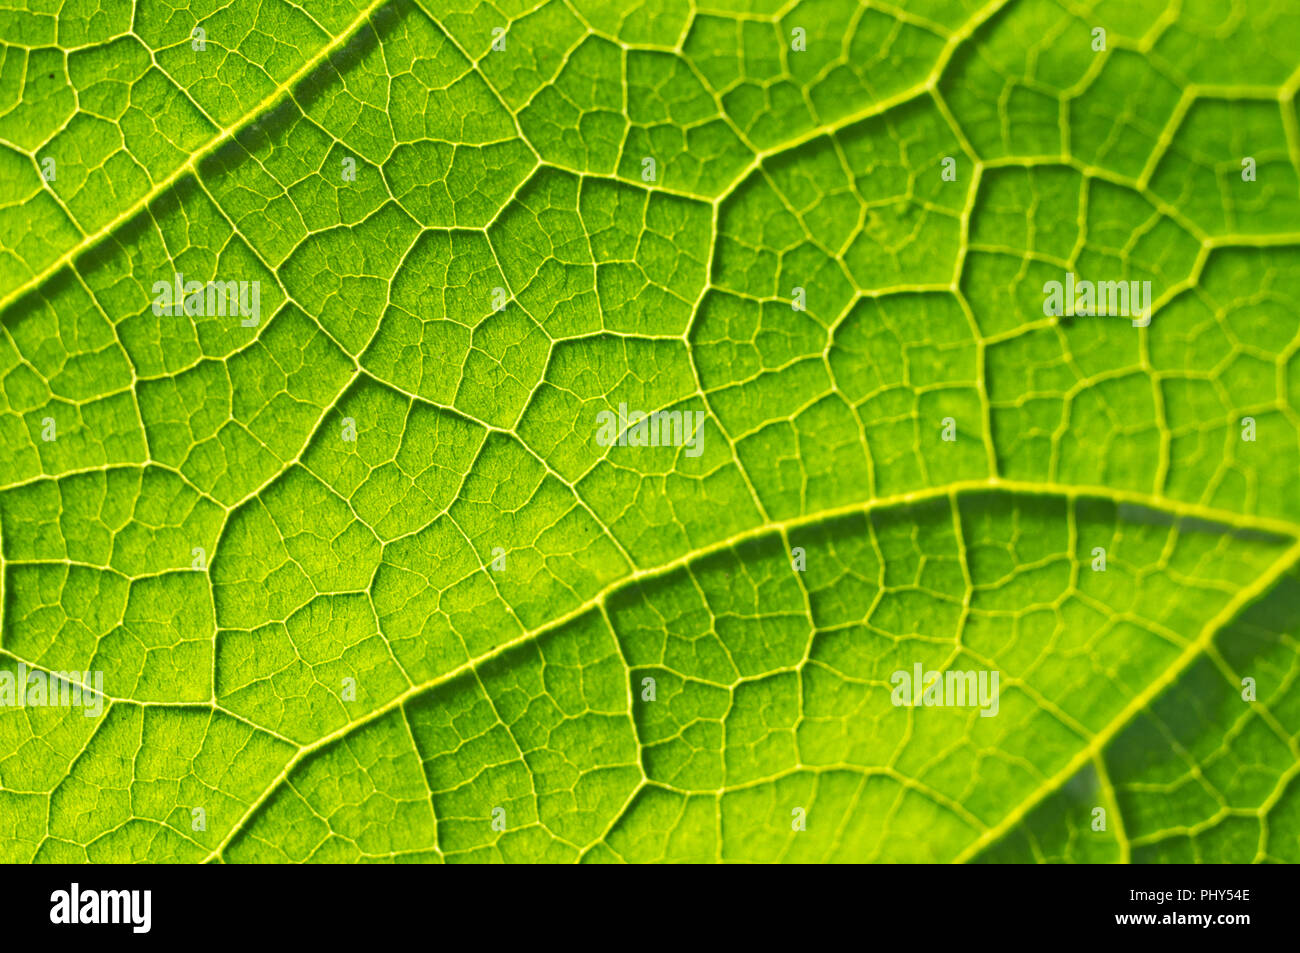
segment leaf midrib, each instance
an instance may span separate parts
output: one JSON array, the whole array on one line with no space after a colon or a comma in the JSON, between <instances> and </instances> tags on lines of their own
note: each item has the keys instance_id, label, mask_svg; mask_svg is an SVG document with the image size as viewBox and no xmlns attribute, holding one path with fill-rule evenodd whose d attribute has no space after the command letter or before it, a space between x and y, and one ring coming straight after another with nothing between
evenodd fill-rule
<instances>
[{"instance_id":1,"label":"leaf midrib","mask_svg":"<svg viewBox=\"0 0 1300 953\"><path fill-rule=\"evenodd\" d=\"M1140 693L1061 770L1019 803L1007 816L959 854L956 861L963 862L1006 832L1035 806L1065 783L1166 686L1201 654L1222 625L1274 584L1288 570L1300 562L1300 525L1268 518L1240 516L1206 507L1117 490L991 479L966 481L859 502L793 518L769 522L692 551L656 567L637 570L613 582L580 605L440 675L412 687L368 713L300 748L203 862L217 860L266 801L310 755L402 707L410 700L477 670L479 666L564 626L600 607L623 589L666 575L711 556L775 534L786 535L789 531L831 522L850 516L946 499L982 492L998 491L1017 496L1041 496L1069 500L1089 499L1116 504L1131 504L1182 519L1192 518L1220 525L1227 529L1251 529L1294 542L1252 585L1244 587L1209 621L1195 641Z\"/></svg>"}]
</instances>

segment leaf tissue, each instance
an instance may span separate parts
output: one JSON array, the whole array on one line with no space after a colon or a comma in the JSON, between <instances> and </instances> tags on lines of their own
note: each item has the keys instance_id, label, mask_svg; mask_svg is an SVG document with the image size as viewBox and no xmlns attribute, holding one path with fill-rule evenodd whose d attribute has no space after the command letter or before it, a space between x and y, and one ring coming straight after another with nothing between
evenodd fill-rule
<instances>
[{"instance_id":1,"label":"leaf tissue","mask_svg":"<svg viewBox=\"0 0 1300 953\"><path fill-rule=\"evenodd\" d=\"M1025 0L540 2L443 0L21 0L0 14L0 860L11 862L1300 862L1300 12L1293 3Z\"/></svg>"}]
</instances>

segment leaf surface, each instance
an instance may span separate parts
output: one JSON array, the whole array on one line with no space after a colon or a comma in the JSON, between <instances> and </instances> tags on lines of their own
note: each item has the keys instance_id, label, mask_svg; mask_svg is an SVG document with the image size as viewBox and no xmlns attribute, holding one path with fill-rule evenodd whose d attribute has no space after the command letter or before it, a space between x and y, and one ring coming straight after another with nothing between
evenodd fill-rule
<instances>
[{"instance_id":1,"label":"leaf surface","mask_svg":"<svg viewBox=\"0 0 1300 953\"><path fill-rule=\"evenodd\" d=\"M25 862L656 861L1300 861L1300 136L1296 10L1279 1L1228 14L1215 4L912 1L905 5L646 2L623 14L596 0L492 5L351 0L196 2L84 0L0 12L0 337L0 670L102 675L102 714L67 706L0 706L0 860ZM1151 283L1152 319L1046 313L1045 283L1080 280ZM895 673L998 672L996 717L977 707L895 705ZM259 282L261 315L157 313L155 286L174 278ZM606 445L596 421L621 407L703 420L697 446Z\"/></svg>"}]
</instances>

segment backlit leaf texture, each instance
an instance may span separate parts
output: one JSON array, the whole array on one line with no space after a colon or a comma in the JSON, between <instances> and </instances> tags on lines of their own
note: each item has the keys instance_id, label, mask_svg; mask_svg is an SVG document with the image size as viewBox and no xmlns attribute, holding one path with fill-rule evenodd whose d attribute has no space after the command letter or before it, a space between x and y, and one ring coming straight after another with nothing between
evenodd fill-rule
<instances>
[{"instance_id":1,"label":"backlit leaf texture","mask_svg":"<svg viewBox=\"0 0 1300 953\"><path fill-rule=\"evenodd\" d=\"M103 712L35 705L0 707L0 860L12 862L1300 861L1300 9L1287 0L905 0L883 2L276 0L19 0L0 12L0 670L102 672ZM1152 283L1152 319L1044 313L1044 285L1065 276ZM1000 673L999 710L894 705L891 676L922 669ZM261 317L154 313L155 282L259 281ZM699 447L604 445L595 421L620 407L701 415Z\"/></svg>"}]
</instances>

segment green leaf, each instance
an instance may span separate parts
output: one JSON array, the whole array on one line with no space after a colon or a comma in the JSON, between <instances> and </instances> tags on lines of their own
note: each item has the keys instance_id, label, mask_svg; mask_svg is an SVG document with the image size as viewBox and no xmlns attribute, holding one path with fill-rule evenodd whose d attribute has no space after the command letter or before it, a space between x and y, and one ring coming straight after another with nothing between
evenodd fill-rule
<instances>
[{"instance_id":1,"label":"green leaf","mask_svg":"<svg viewBox=\"0 0 1300 953\"><path fill-rule=\"evenodd\" d=\"M598 0L496 3L77 0L0 11L0 425L0 860L25 862L594 861L1294 862L1300 860L1300 65L1300 15L1283 1L1260 4L927 0L898 5L645 2L622 14ZM1068 274L1080 283L1150 283L1150 323L1110 308L1054 313L1045 299ZM670 413L650 444L604 432L636 411ZM194 309L159 303L178 280L198 283Z\"/></svg>"}]
</instances>

